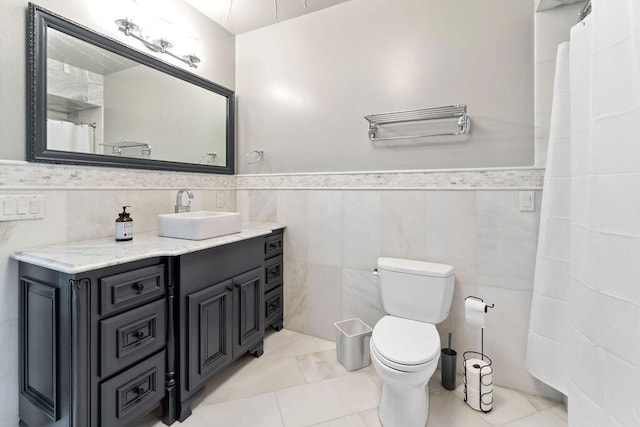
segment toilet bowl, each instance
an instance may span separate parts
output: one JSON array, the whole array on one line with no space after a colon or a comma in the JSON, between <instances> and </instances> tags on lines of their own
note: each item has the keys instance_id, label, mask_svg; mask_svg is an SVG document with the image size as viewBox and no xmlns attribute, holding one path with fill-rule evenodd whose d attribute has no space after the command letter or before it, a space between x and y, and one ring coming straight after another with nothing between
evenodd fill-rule
<instances>
[{"instance_id":1,"label":"toilet bowl","mask_svg":"<svg viewBox=\"0 0 640 427\"><path fill-rule=\"evenodd\" d=\"M390 258L379 258L377 269L383 307L387 314L374 326L370 343L370 355L374 368L384 382L379 409L379 418L384 427L424 427L428 418L429 403L428 382L436 369L440 355L440 337L435 325L443 321L448 315L453 294L454 279L453 268L447 265L419 261Z\"/></svg>"},{"instance_id":2,"label":"toilet bowl","mask_svg":"<svg viewBox=\"0 0 640 427\"><path fill-rule=\"evenodd\" d=\"M370 354L374 368L383 381L383 389L379 409L379 417L384 427L424 427L428 417L428 382L436 369L440 355L440 337L434 325L422 322L390 316L386 316L377 323L370 344Z\"/></svg>"}]
</instances>

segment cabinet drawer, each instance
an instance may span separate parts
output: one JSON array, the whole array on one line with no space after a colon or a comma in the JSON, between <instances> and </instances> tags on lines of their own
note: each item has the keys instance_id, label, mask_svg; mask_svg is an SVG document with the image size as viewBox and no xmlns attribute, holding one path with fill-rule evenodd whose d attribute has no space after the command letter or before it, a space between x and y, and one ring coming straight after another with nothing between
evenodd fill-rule
<instances>
[{"instance_id":1,"label":"cabinet drawer","mask_svg":"<svg viewBox=\"0 0 640 427\"><path fill-rule=\"evenodd\" d=\"M100 313L103 314L137 305L143 302L148 301L164 294L165 290L164 265L156 265L154 266L146 267L111 276L105 277L100 279L101 298L100 301Z\"/></svg>"},{"instance_id":2,"label":"cabinet drawer","mask_svg":"<svg viewBox=\"0 0 640 427\"><path fill-rule=\"evenodd\" d=\"M165 299L157 301L115 316L100 322L100 329L101 333L100 340L101 347L100 356L100 375L103 377L126 367L131 364L163 348L165 344L166 312Z\"/></svg>"},{"instance_id":3,"label":"cabinet drawer","mask_svg":"<svg viewBox=\"0 0 640 427\"><path fill-rule=\"evenodd\" d=\"M265 259L278 255L282 254L283 248L283 233L276 233L278 234L273 234L266 237L264 245L264 251Z\"/></svg>"},{"instance_id":4,"label":"cabinet drawer","mask_svg":"<svg viewBox=\"0 0 640 427\"><path fill-rule=\"evenodd\" d=\"M283 313L283 286L279 286L274 289L270 291L265 294L265 324L268 325L273 321L282 317Z\"/></svg>"},{"instance_id":5,"label":"cabinet drawer","mask_svg":"<svg viewBox=\"0 0 640 427\"><path fill-rule=\"evenodd\" d=\"M102 383L100 387L101 426L123 426L129 424L137 418L155 408L163 398L165 393L165 352L162 351L111 379Z\"/></svg>"},{"instance_id":6,"label":"cabinet drawer","mask_svg":"<svg viewBox=\"0 0 640 427\"><path fill-rule=\"evenodd\" d=\"M282 284L283 276L283 256L278 256L265 261L265 291L269 291L277 286Z\"/></svg>"}]
</instances>

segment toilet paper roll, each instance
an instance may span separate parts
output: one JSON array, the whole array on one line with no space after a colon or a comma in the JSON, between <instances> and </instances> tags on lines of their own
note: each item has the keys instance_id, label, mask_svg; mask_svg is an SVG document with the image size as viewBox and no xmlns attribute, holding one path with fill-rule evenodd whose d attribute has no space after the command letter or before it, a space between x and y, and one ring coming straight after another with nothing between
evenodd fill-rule
<instances>
[{"instance_id":1,"label":"toilet paper roll","mask_svg":"<svg viewBox=\"0 0 640 427\"><path fill-rule=\"evenodd\" d=\"M492 391L485 391L483 390L482 394L477 390L467 388L467 400L466 402L472 409L482 411L488 411L492 409L493 397Z\"/></svg>"},{"instance_id":2,"label":"toilet paper roll","mask_svg":"<svg viewBox=\"0 0 640 427\"><path fill-rule=\"evenodd\" d=\"M492 387L493 382L492 377L493 368L487 362L476 358L472 358L464 361L465 368L466 382L468 388L470 387L477 390L480 388Z\"/></svg>"},{"instance_id":3,"label":"toilet paper roll","mask_svg":"<svg viewBox=\"0 0 640 427\"><path fill-rule=\"evenodd\" d=\"M467 404L475 410L487 411L491 410L493 401L492 394L493 389L492 368L486 361L474 358L465 360L465 379L467 398Z\"/></svg>"},{"instance_id":4,"label":"toilet paper roll","mask_svg":"<svg viewBox=\"0 0 640 427\"><path fill-rule=\"evenodd\" d=\"M466 322L477 326L484 327L485 323L486 305L483 301L478 300L474 298L466 298L465 301L465 318Z\"/></svg>"}]
</instances>

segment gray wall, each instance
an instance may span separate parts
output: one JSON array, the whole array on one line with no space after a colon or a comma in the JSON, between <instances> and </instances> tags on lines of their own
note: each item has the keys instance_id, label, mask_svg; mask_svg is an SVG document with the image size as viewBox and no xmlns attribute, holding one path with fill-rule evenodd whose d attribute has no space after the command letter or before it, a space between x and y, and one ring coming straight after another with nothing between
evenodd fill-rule
<instances>
[{"instance_id":1,"label":"gray wall","mask_svg":"<svg viewBox=\"0 0 640 427\"><path fill-rule=\"evenodd\" d=\"M252 167L241 161L238 166L241 173L385 170L534 165L534 128L533 1L477 0L353 0L309 15L237 36L238 156L241 160L250 149L265 149L265 161ZM468 103L473 125L470 137L464 142L437 142L374 147L368 139L365 114L450 105Z\"/></svg>"},{"instance_id":2,"label":"gray wall","mask_svg":"<svg viewBox=\"0 0 640 427\"><path fill-rule=\"evenodd\" d=\"M214 152L218 154L213 164L224 166L226 157L226 133L227 101L225 97L144 66L141 65L107 75L104 80L105 94L104 100L105 142L126 141L148 142L152 148L151 159L196 163L208 152ZM135 150L128 150L128 155L135 154ZM208 164L209 157L202 160Z\"/></svg>"}]
</instances>

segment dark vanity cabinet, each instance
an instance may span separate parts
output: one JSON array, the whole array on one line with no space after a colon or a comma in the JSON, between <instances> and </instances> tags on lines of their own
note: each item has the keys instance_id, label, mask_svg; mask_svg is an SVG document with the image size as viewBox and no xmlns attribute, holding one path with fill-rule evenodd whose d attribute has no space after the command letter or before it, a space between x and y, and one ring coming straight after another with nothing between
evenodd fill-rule
<instances>
[{"instance_id":1,"label":"dark vanity cabinet","mask_svg":"<svg viewBox=\"0 0 640 427\"><path fill-rule=\"evenodd\" d=\"M274 231L264 238L264 260L265 282L265 295L264 299L265 327L272 326L276 331L280 331L283 327L283 283L284 274L283 251L283 230L279 229Z\"/></svg>"},{"instance_id":2,"label":"dark vanity cabinet","mask_svg":"<svg viewBox=\"0 0 640 427\"><path fill-rule=\"evenodd\" d=\"M191 405L202 393L207 380L247 351L256 356L263 355L264 311L263 236L227 245L208 249L183 255L178 259L179 289L178 293L179 327L178 331L179 359L178 376L179 380L178 419L183 420L191 414Z\"/></svg>"},{"instance_id":3,"label":"dark vanity cabinet","mask_svg":"<svg viewBox=\"0 0 640 427\"><path fill-rule=\"evenodd\" d=\"M20 260L20 344L20 425L24 427L112 427L136 424L143 416L161 405L164 424L185 420L191 413L191 404L200 397L208 380L246 352L258 357L262 355L265 324L282 329L282 229L265 236L261 233L225 244L175 255L153 257L110 266L71 274ZM113 247L97 245L93 250L99 253L113 251ZM129 256L129 247L117 246Z\"/></svg>"},{"instance_id":4,"label":"dark vanity cabinet","mask_svg":"<svg viewBox=\"0 0 640 427\"><path fill-rule=\"evenodd\" d=\"M171 342L167 327L170 300L166 298L169 288L167 262L159 257L77 274L68 274L20 262L20 296L19 300L20 320L20 416L22 426L119 426L128 424L159 405L166 393L167 381L172 382L172 375L167 377L167 343Z\"/></svg>"}]
</instances>

